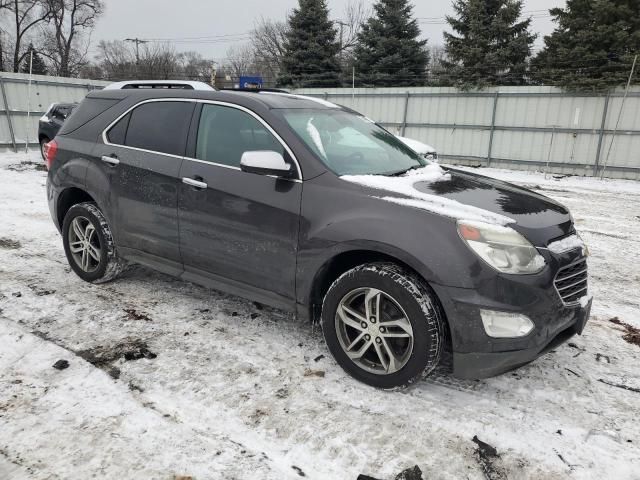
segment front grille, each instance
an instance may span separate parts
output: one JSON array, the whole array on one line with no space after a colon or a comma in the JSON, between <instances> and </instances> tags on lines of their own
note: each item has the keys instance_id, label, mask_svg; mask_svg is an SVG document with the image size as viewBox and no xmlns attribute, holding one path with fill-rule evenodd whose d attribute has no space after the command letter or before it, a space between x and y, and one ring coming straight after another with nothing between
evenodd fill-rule
<instances>
[{"instance_id":1,"label":"front grille","mask_svg":"<svg viewBox=\"0 0 640 480\"><path fill-rule=\"evenodd\" d=\"M564 304L572 304L577 303L579 299L587 294L587 266L586 257L570 265L564 267L559 270L556 276L554 283L555 287L561 298Z\"/></svg>"}]
</instances>

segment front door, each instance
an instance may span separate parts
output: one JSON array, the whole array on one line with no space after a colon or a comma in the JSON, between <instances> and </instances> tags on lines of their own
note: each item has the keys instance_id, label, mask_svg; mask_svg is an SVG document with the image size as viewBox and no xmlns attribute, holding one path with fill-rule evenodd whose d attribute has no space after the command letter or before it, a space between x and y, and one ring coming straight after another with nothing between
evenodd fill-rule
<instances>
[{"instance_id":1,"label":"front door","mask_svg":"<svg viewBox=\"0 0 640 480\"><path fill-rule=\"evenodd\" d=\"M262 298L266 303L286 307L294 306L297 241L302 184L299 180L285 179L243 172L239 167L242 154L246 151L265 150L277 151L289 158L282 144L265 124L250 112L230 106L204 103L199 117L193 159L185 158L179 175L185 183L180 184L178 210L180 229L180 245L185 271L185 278L201 282L207 277L213 285L241 295L249 293L255 298Z\"/></svg>"}]
</instances>

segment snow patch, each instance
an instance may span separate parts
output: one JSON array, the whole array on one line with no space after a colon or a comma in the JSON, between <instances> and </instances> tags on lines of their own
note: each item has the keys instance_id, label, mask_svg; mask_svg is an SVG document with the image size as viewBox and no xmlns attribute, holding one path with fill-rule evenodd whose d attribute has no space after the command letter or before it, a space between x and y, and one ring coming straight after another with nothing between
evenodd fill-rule
<instances>
[{"instance_id":1,"label":"snow patch","mask_svg":"<svg viewBox=\"0 0 640 480\"><path fill-rule=\"evenodd\" d=\"M451 180L451 176L437 164L432 163L418 169L412 170L401 176L369 175L344 175L339 178L343 180L380 190L404 195L408 198L388 196L377 197L386 201L424 210L451 218L485 222L493 224L504 225L516 222L511 218L441 196L422 192L417 189L416 185L420 183L431 183Z\"/></svg>"},{"instance_id":2,"label":"snow patch","mask_svg":"<svg viewBox=\"0 0 640 480\"><path fill-rule=\"evenodd\" d=\"M586 307L593 298L593 296L591 293L580 298L579 299L578 301L581 307L582 308L586 308Z\"/></svg>"},{"instance_id":3,"label":"snow patch","mask_svg":"<svg viewBox=\"0 0 640 480\"><path fill-rule=\"evenodd\" d=\"M436 149L431 146L422 142L409 138L400 136L396 136L400 141L420 155L436 153Z\"/></svg>"},{"instance_id":4,"label":"snow patch","mask_svg":"<svg viewBox=\"0 0 640 480\"><path fill-rule=\"evenodd\" d=\"M561 254L568 251L578 248L584 248L584 243L580 237L576 234L575 234L553 242L547 245L548 250L556 254Z\"/></svg>"}]
</instances>

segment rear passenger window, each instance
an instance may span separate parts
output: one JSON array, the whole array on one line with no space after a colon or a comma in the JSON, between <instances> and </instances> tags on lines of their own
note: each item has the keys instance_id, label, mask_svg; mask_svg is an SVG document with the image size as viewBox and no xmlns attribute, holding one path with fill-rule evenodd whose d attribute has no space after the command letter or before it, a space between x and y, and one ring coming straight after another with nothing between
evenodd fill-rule
<instances>
[{"instance_id":1,"label":"rear passenger window","mask_svg":"<svg viewBox=\"0 0 640 480\"><path fill-rule=\"evenodd\" d=\"M284 155L283 145L267 130L265 126L248 113L235 108L208 104L204 103L199 124L196 148L196 159L232 166L239 167L242 154L247 151L265 150L274 151Z\"/></svg>"},{"instance_id":2,"label":"rear passenger window","mask_svg":"<svg viewBox=\"0 0 640 480\"><path fill-rule=\"evenodd\" d=\"M175 155L184 155L185 145L192 113L195 104L191 102L162 101L146 103L136 108L128 115L124 117L108 132L108 138L122 139L122 131L126 129L123 145L158 152ZM128 120L128 125L119 125L127 122Z\"/></svg>"}]
</instances>

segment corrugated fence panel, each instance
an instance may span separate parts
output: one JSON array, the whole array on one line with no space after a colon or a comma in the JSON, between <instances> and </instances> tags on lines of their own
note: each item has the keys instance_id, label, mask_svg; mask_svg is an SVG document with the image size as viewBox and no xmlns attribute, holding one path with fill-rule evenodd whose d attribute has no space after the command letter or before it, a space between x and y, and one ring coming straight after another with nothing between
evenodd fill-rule
<instances>
[{"instance_id":1,"label":"corrugated fence panel","mask_svg":"<svg viewBox=\"0 0 640 480\"><path fill-rule=\"evenodd\" d=\"M53 103L68 103L81 101L89 91L98 88L103 88L108 82L79 79L74 79L34 75L29 87L29 75L0 72L6 96L16 143L23 147L28 138L29 144L37 144L38 119L48 108ZM0 148L6 148L12 145L11 133L8 127L8 120L4 104L0 113Z\"/></svg>"},{"instance_id":2,"label":"corrugated fence panel","mask_svg":"<svg viewBox=\"0 0 640 480\"><path fill-rule=\"evenodd\" d=\"M408 105L407 118L408 123L452 124L459 125L483 125L491 122L493 106L493 97L435 96L421 96L419 97L411 98Z\"/></svg>"},{"instance_id":3,"label":"corrugated fence panel","mask_svg":"<svg viewBox=\"0 0 640 480\"><path fill-rule=\"evenodd\" d=\"M555 125L567 128L579 128L596 129L600 128L604 102L604 97L589 97L525 96L521 97L509 96L503 96L499 98L496 113L496 125L519 127L551 127Z\"/></svg>"}]
</instances>

